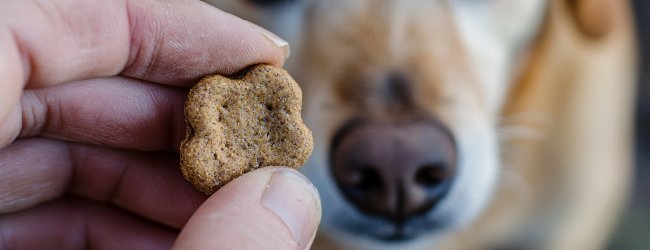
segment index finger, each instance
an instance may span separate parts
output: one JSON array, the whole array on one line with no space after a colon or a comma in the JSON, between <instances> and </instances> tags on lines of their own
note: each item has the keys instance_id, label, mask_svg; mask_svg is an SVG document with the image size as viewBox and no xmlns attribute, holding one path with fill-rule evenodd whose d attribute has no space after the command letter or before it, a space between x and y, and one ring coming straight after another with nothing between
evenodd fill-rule
<instances>
[{"instance_id":1,"label":"index finger","mask_svg":"<svg viewBox=\"0 0 650 250\"><path fill-rule=\"evenodd\" d=\"M288 51L287 44L268 32L248 22L209 6L199 1L187 0L168 1L138 0L105 1L71 0L52 1L42 0L17 1L5 2L0 10L0 65L9 67L0 67L0 89L0 120L5 117L17 101L23 87L45 87L71 81L119 74L158 83L176 85L187 85L202 76L210 73L231 74L246 66L257 63L282 64Z\"/></svg>"}]
</instances>

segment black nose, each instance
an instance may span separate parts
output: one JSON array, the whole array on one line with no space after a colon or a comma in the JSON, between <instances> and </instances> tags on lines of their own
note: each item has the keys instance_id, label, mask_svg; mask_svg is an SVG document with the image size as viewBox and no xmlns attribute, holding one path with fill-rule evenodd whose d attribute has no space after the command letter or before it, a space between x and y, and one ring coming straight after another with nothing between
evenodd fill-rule
<instances>
[{"instance_id":1,"label":"black nose","mask_svg":"<svg viewBox=\"0 0 650 250\"><path fill-rule=\"evenodd\" d=\"M344 196L357 208L364 213L389 219L399 224L415 216L423 214L434 208L449 189L456 171L456 151L455 144L450 133L437 123L418 122L405 124L390 124L370 123L348 126L339 131L332 144L331 159L333 176Z\"/></svg>"}]
</instances>

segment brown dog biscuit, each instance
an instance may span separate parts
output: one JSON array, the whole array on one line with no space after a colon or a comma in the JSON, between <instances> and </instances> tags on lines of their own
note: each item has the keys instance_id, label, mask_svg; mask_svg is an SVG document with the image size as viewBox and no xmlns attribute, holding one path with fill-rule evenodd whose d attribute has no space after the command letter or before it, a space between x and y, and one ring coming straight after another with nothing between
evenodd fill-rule
<instances>
[{"instance_id":1,"label":"brown dog biscuit","mask_svg":"<svg viewBox=\"0 0 650 250\"><path fill-rule=\"evenodd\" d=\"M234 78L215 75L206 77L190 90L185 106L185 115L187 126L187 137L181 144L181 169L185 178L201 191L207 194L211 194L234 178L260 167L271 166L287 166L295 168L302 166L308 158L313 148L313 139L311 133L302 121L300 113L301 109L302 95L300 88L285 70L268 65L257 65L246 70Z\"/></svg>"}]
</instances>

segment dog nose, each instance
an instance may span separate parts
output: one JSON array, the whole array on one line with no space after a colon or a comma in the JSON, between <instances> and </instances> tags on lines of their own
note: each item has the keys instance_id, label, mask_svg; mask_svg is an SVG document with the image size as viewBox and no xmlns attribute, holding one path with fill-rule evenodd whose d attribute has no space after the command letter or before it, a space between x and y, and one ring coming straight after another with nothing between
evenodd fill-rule
<instances>
[{"instance_id":1,"label":"dog nose","mask_svg":"<svg viewBox=\"0 0 650 250\"><path fill-rule=\"evenodd\" d=\"M437 123L412 123L408 124L370 124L350 126L341 130L334 139L331 154L332 172L338 186L346 198L363 213L389 219L397 223L401 223L414 216L424 214L433 208L449 190L456 171L456 151L455 144L450 133Z\"/></svg>"}]
</instances>

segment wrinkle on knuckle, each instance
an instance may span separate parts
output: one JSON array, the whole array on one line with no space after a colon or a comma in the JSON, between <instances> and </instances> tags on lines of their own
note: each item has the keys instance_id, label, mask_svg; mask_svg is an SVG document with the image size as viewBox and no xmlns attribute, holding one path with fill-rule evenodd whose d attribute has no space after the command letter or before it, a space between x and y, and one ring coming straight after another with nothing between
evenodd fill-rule
<instances>
[{"instance_id":1,"label":"wrinkle on knuckle","mask_svg":"<svg viewBox=\"0 0 650 250\"><path fill-rule=\"evenodd\" d=\"M151 11L147 11L146 6L140 6L143 4L137 4L127 1L126 7L127 17L129 27L130 43L130 49L128 59L122 72L125 75L139 79L145 79L150 77L152 71L160 60L159 56L161 48L165 42L165 38L163 33L164 25L160 24L156 20L152 15Z\"/></svg>"},{"instance_id":2,"label":"wrinkle on knuckle","mask_svg":"<svg viewBox=\"0 0 650 250\"><path fill-rule=\"evenodd\" d=\"M25 91L22 97L20 102L21 110L21 122L20 137L29 137L41 134L45 129L48 106L40 100L36 94L32 91Z\"/></svg>"},{"instance_id":3,"label":"wrinkle on knuckle","mask_svg":"<svg viewBox=\"0 0 650 250\"><path fill-rule=\"evenodd\" d=\"M0 121L0 149L1 149L11 144L15 139L19 137L21 131L22 123L22 118L21 120L22 113L20 104L17 104L14 108L4 120Z\"/></svg>"}]
</instances>

